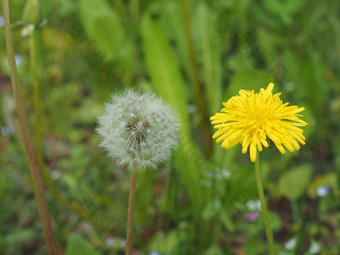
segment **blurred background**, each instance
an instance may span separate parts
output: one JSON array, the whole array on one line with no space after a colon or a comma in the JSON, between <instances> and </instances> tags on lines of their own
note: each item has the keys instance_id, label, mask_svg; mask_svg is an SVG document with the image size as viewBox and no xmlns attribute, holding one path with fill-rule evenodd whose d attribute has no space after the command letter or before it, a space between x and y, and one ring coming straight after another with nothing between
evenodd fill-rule
<instances>
[{"instance_id":1,"label":"blurred background","mask_svg":"<svg viewBox=\"0 0 340 255\"><path fill-rule=\"evenodd\" d=\"M308 254L340 254L340 210L339 192L340 162L340 2L335 0L258 0L199 0L124 1L120 0L53 0L41 1L37 12L25 8L25 0L11 0L10 4L12 28L16 60L30 124L44 168L46 185L46 197L53 223L55 237L68 254L124 254L129 174L127 170L118 168L98 145L99 139L95 132L97 117L112 94L130 88L135 88L156 93L173 106L182 121L181 142L171 161L160 166L159 171L138 172L137 179L134 236L134 254L164 255L183 254L251 254L267 254L266 238L261 217L254 170L248 155L242 154L239 145L225 152L211 138L213 131L208 119L222 108L222 102L237 94L239 89L264 89L272 80L275 84L274 92L281 92L283 100L306 108L303 119L309 123L304 132L307 144L298 152L281 155L274 146L261 152L261 169L278 255ZM0 232L0 254L47 254L33 190L29 168L16 115L5 46L3 17L0 16Z\"/></svg>"}]
</instances>

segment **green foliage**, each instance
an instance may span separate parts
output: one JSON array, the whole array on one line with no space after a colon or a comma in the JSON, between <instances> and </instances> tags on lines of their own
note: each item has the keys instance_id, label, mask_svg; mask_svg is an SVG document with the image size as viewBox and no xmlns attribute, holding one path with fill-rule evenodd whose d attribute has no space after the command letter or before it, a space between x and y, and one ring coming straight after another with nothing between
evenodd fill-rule
<instances>
[{"instance_id":1,"label":"green foliage","mask_svg":"<svg viewBox=\"0 0 340 255\"><path fill-rule=\"evenodd\" d=\"M235 75L233 77L227 89L227 94L226 92L225 98L229 98L234 95L237 95L240 88L257 91L259 91L259 89L264 87L263 84L268 84L273 81L273 77L272 75L260 70L250 69L246 69L239 72ZM280 86L276 85L275 91L279 91L279 87Z\"/></svg>"},{"instance_id":2,"label":"green foliage","mask_svg":"<svg viewBox=\"0 0 340 255\"><path fill-rule=\"evenodd\" d=\"M275 186L276 192L275 196L284 196L291 200L296 200L306 193L307 188L311 178L312 172L312 166L308 164L297 166L283 173L276 187Z\"/></svg>"},{"instance_id":3,"label":"green foliage","mask_svg":"<svg viewBox=\"0 0 340 255\"><path fill-rule=\"evenodd\" d=\"M108 58L112 58L118 56L118 49L124 45L126 39L124 35L124 30L117 14L115 10L111 8L107 2L103 0L96 1L84 0L80 0L79 3L79 12L83 26L88 35L99 44L99 47L102 47Z\"/></svg>"},{"instance_id":4,"label":"green foliage","mask_svg":"<svg viewBox=\"0 0 340 255\"><path fill-rule=\"evenodd\" d=\"M72 1L57 1L40 1L42 19L49 21L35 30L40 89L44 163L60 198L46 186L46 195L56 237L68 254L123 254L128 192L128 172L117 167L98 146L99 141L95 134L96 118L112 93L130 87L155 92L174 107L181 122L180 143L171 161L161 165L159 171L138 172L135 213L134 240L135 249L144 255L156 250L164 254L267 254L261 216L252 223L246 217L251 212L246 203L258 198L254 169L247 156L242 154L239 145L225 152L215 142L212 156L205 155L195 91L195 74L185 30L180 1L167 0L159 1L86 0ZM337 229L340 221L339 207L340 161L340 74L340 4L336 1L323 1L265 0L259 1L187 0L190 27L207 114L202 120L209 124L209 117L222 107L222 103L242 89L258 90L267 86L270 81L275 83L274 93L281 92L285 102L306 107L303 118L310 124L303 129L308 143L298 152L281 155L273 145L261 152L261 171L273 229L279 238L275 240L281 254L308 254L312 239L320 244L322 254L338 254L340 233ZM0 254L46 254L42 232L13 104L4 40L0 36L0 129L12 124L15 128L14 134L0 136L0 220ZM11 1L11 17L16 54L20 54L19 74L26 101L31 130L34 132L33 80L28 51L28 38L20 37L25 0ZM286 240L294 237L299 240L295 252L284 249ZM323 197L316 192L319 186L329 187L329 193ZM88 240L76 233L86 234Z\"/></svg>"},{"instance_id":5,"label":"green foliage","mask_svg":"<svg viewBox=\"0 0 340 255\"><path fill-rule=\"evenodd\" d=\"M68 239L65 255L98 255L100 254L96 252L92 244L88 241L79 235L77 234L72 234Z\"/></svg>"},{"instance_id":6,"label":"green foliage","mask_svg":"<svg viewBox=\"0 0 340 255\"><path fill-rule=\"evenodd\" d=\"M213 12L208 6L203 3L200 3L195 10L193 17L193 32L197 47L196 51L202 66L202 76L205 87L207 101L209 108L209 114L212 115L216 113L220 108L220 103L222 99L222 79L221 56L222 50L220 38L216 30L210 28L214 25L213 18Z\"/></svg>"}]
</instances>

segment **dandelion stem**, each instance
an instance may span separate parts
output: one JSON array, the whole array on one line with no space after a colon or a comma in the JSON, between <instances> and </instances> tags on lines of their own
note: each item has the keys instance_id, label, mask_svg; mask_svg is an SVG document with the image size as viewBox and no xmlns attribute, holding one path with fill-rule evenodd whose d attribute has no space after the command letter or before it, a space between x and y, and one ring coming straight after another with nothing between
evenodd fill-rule
<instances>
[{"instance_id":1,"label":"dandelion stem","mask_svg":"<svg viewBox=\"0 0 340 255\"><path fill-rule=\"evenodd\" d=\"M261 204L263 218L266 232L267 240L269 248L269 254L271 255L275 255L275 250L273 237L269 221L268 213L265 200L262 182L261 180L260 167L260 157L258 152L257 158L255 162L255 169L257 185L260 200Z\"/></svg>"},{"instance_id":2,"label":"dandelion stem","mask_svg":"<svg viewBox=\"0 0 340 255\"><path fill-rule=\"evenodd\" d=\"M25 112L24 101L21 93L14 55L14 51L10 28L10 22L9 5L8 0L1 0L5 26L5 32L7 52L11 75L11 82L15 100L18 119L24 142L26 151L29 161L30 168L33 184L35 196L37 202L39 214L41 219L44 235L48 250L48 254L53 255L59 254L57 245L54 239L51 221L44 195L44 189L42 176L36 149L34 142L30 133L26 114Z\"/></svg>"},{"instance_id":3,"label":"dandelion stem","mask_svg":"<svg viewBox=\"0 0 340 255\"><path fill-rule=\"evenodd\" d=\"M127 236L126 251L126 255L131 255L132 251L133 222L134 212L135 197L136 179L136 170L134 169L131 170L130 178L130 182L129 201L128 210L127 229Z\"/></svg>"}]
</instances>

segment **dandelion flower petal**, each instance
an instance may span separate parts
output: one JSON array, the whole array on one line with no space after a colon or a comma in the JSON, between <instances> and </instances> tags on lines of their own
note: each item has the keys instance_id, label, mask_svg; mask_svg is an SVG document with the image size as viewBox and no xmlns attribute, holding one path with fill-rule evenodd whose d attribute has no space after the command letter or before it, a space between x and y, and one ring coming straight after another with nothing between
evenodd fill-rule
<instances>
[{"instance_id":1,"label":"dandelion flower petal","mask_svg":"<svg viewBox=\"0 0 340 255\"><path fill-rule=\"evenodd\" d=\"M213 136L217 143L221 143L221 147L228 149L239 143L242 145L242 153L247 153L250 146L250 158L252 162L256 161L257 150L262 151L264 147L269 147L267 139L272 140L275 145L282 154L286 153L285 148L291 151L299 150L301 146L297 143L305 144L305 138L302 133L304 132L300 127L309 125L298 117L303 117L299 113L305 110L305 107L300 107L287 103L283 103L280 97L281 93L272 94L274 87L274 83L270 83L266 89L261 88L259 93L252 91L241 89L237 95L230 98L227 102L223 102L223 107L221 111L210 118L211 122L217 130Z\"/></svg>"}]
</instances>

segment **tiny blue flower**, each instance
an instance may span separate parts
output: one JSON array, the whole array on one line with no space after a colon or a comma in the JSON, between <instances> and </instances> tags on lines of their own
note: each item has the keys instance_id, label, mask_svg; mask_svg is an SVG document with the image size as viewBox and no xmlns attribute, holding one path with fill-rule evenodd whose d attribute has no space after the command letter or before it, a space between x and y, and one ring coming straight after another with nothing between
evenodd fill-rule
<instances>
[{"instance_id":1,"label":"tiny blue flower","mask_svg":"<svg viewBox=\"0 0 340 255\"><path fill-rule=\"evenodd\" d=\"M220 170L222 171L218 173L217 179L220 180L225 179L229 179L231 177L231 173L230 170L226 169L222 169L224 170Z\"/></svg>"},{"instance_id":2,"label":"tiny blue flower","mask_svg":"<svg viewBox=\"0 0 340 255\"><path fill-rule=\"evenodd\" d=\"M0 27L4 27L4 17L0 15Z\"/></svg>"},{"instance_id":3,"label":"tiny blue flower","mask_svg":"<svg viewBox=\"0 0 340 255\"><path fill-rule=\"evenodd\" d=\"M319 197L324 197L328 195L330 191L329 187L320 185L317 189L316 192Z\"/></svg>"},{"instance_id":4,"label":"tiny blue flower","mask_svg":"<svg viewBox=\"0 0 340 255\"><path fill-rule=\"evenodd\" d=\"M215 174L213 173L215 172L209 171L208 174L209 177L212 178L213 178Z\"/></svg>"},{"instance_id":5,"label":"tiny blue flower","mask_svg":"<svg viewBox=\"0 0 340 255\"><path fill-rule=\"evenodd\" d=\"M8 136L14 133L15 131L15 129L13 125L9 124L10 125L1 128L0 132L2 136Z\"/></svg>"},{"instance_id":6,"label":"tiny blue flower","mask_svg":"<svg viewBox=\"0 0 340 255\"><path fill-rule=\"evenodd\" d=\"M294 250L296 246L297 242L298 241L294 238L291 239L284 244L285 249L288 250Z\"/></svg>"},{"instance_id":7,"label":"tiny blue flower","mask_svg":"<svg viewBox=\"0 0 340 255\"><path fill-rule=\"evenodd\" d=\"M21 66L20 65L22 62L22 58L23 60L22 55L18 54L15 54L15 61L17 66Z\"/></svg>"},{"instance_id":8,"label":"tiny blue flower","mask_svg":"<svg viewBox=\"0 0 340 255\"><path fill-rule=\"evenodd\" d=\"M152 250L149 254L150 255L161 255L161 253L160 252L156 250Z\"/></svg>"}]
</instances>

